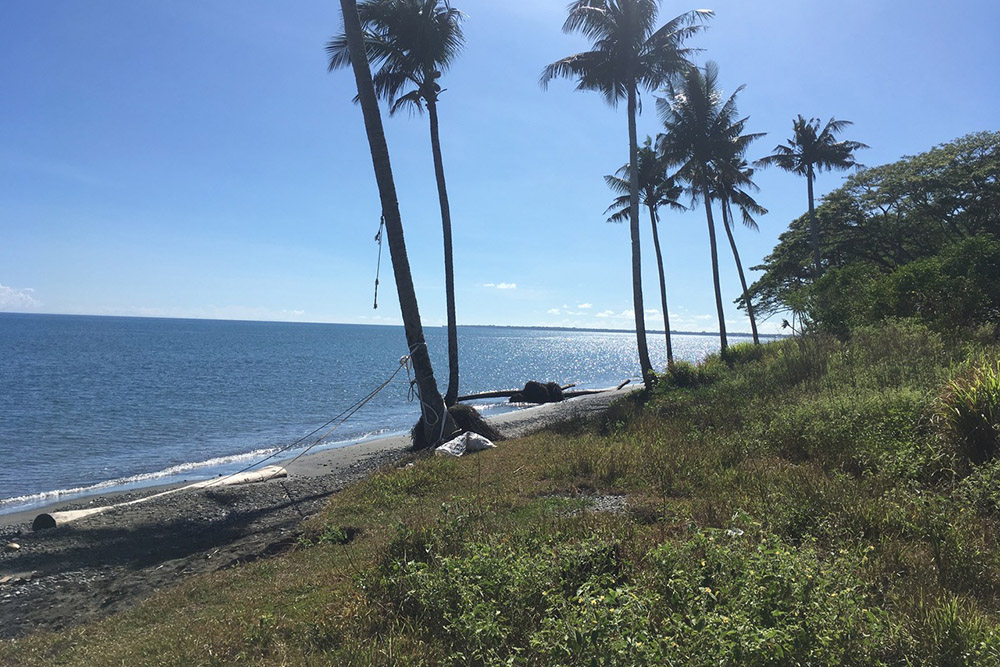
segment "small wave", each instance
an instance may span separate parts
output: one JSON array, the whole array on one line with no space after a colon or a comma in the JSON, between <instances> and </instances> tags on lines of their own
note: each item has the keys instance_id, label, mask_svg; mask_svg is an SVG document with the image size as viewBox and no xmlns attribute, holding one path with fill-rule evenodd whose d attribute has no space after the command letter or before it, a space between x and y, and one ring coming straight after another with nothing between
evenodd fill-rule
<instances>
[{"instance_id":1,"label":"small wave","mask_svg":"<svg viewBox=\"0 0 1000 667\"><path fill-rule=\"evenodd\" d=\"M230 464L245 462L255 459L266 457L281 451L279 448L266 448L240 454L218 457L198 462L188 462L175 465L156 472L139 474L106 481L91 485L65 489L60 489L2 499L0 499L0 508L16 505L37 505L55 501L65 497L90 495L111 489L123 487L148 486L155 482L201 469L223 466Z\"/></svg>"},{"instance_id":2,"label":"small wave","mask_svg":"<svg viewBox=\"0 0 1000 667\"><path fill-rule=\"evenodd\" d=\"M495 402L474 404L471 406L481 413L509 407L510 403L506 401L502 402Z\"/></svg>"}]
</instances>

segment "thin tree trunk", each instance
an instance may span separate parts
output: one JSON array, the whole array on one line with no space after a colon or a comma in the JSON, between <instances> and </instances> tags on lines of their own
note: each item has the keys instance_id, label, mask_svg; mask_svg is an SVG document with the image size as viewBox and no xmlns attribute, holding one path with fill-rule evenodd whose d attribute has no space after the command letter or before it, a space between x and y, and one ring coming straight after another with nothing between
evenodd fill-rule
<instances>
[{"instance_id":1,"label":"thin tree trunk","mask_svg":"<svg viewBox=\"0 0 1000 667\"><path fill-rule=\"evenodd\" d=\"M409 267L401 219L386 141L363 42L362 30L355 0L340 0L349 50L355 57L351 58L359 95L385 222L385 227L409 353L414 370L424 424L428 434L436 430L446 436L454 431L455 427L438 390L423 333L416 296Z\"/></svg>"},{"instance_id":2,"label":"thin tree trunk","mask_svg":"<svg viewBox=\"0 0 1000 667\"><path fill-rule=\"evenodd\" d=\"M755 317L741 261L732 230L732 215L728 200L723 200L723 207L724 225L733 254L743 291L744 301L746 305L751 327L754 344L760 344Z\"/></svg>"},{"instance_id":3,"label":"thin tree trunk","mask_svg":"<svg viewBox=\"0 0 1000 667\"><path fill-rule=\"evenodd\" d=\"M719 322L721 355L725 356L727 349L727 337L723 304L721 292L718 256L713 214L711 208L711 200L708 187L704 186L703 191L709 234L714 287Z\"/></svg>"},{"instance_id":4,"label":"thin tree trunk","mask_svg":"<svg viewBox=\"0 0 1000 667\"><path fill-rule=\"evenodd\" d=\"M814 178L814 173L811 165L807 173L808 191L808 196L810 227L810 242L812 246L815 272L817 280L822 274L820 262L819 237L815 214L813 182Z\"/></svg>"},{"instance_id":5,"label":"thin tree trunk","mask_svg":"<svg viewBox=\"0 0 1000 667\"><path fill-rule=\"evenodd\" d=\"M633 306L634 310L638 353L643 380L646 388L650 388L653 378L646 337L644 318L641 271L640 233L639 222L638 151L636 120L637 110L636 90L634 80L628 87L629 156L630 174L630 224L633 294Z\"/></svg>"},{"instance_id":6,"label":"thin tree trunk","mask_svg":"<svg viewBox=\"0 0 1000 667\"><path fill-rule=\"evenodd\" d=\"M439 136L436 100L430 99L427 103L430 121L431 145L441 213L444 247L445 292L446 300L449 373L449 380L444 402L449 406L456 404L459 391L459 374L458 351L452 235L450 208L447 192Z\"/></svg>"},{"instance_id":7,"label":"thin tree trunk","mask_svg":"<svg viewBox=\"0 0 1000 667\"><path fill-rule=\"evenodd\" d=\"M670 325L667 303L667 296L663 263L661 250L658 235L658 229L656 212L654 206L648 206L649 210L652 228L653 241L655 250L660 284L661 303L664 322L666 342L667 360L668 366L673 365L673 356Z\"/></svg>"}]
</instances>

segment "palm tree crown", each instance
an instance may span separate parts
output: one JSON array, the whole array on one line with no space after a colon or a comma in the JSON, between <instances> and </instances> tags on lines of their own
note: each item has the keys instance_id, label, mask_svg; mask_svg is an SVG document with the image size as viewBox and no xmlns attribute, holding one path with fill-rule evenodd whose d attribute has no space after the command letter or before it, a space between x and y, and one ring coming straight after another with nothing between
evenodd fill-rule
<instances>
[{"instance_id":1,"label":"palm tree crown","mask_svg":"<svg viewBox=\"0 0 1000 667\"><path fill-rule=\"evenodd\" d=\"M803 116L799 115L793 123L793 137L784 144L776 145L773 154L756 161L755 165L762 167L773 166L804 176L811 177L818 172L833 170L845 170L862 166L854 160L853 151L869 147L865 144L855 141L837 141L835 135L854 123L852 121L831 119L820 131L820 120L814 118L807 121Z\"/></svg>"},{"instance_id":2,"label":"palm tree crown","mask_svg":"<svg viewBox=\"0 0 1000 667\"><path fill-rule=\"evenodd\" d=\"M569 15L563 27L564 32L580 32L593 41L594 49L567 57L549 65L544 69L540 81L544 88L554 77L577 78L577 90L599 91L612 106L627 97L630 86L651 90L660 86L678 71L689 64L688 58L694 51L683 46L684 41L705 27L698 23L714 15L710 10L695 10L682 14L657 29L658 0L576 0L569 5Z\"/></svg>"},{"instance_id":3,"label":"palm tree crown","mask_svg":"<svg viewBox=\"0 0 1000 667\"><path fill-rule=\"evenodd\" d=\"M697 199L715 186L723 173L726 178L733 178L731 158L735 150L734 145L749 144L757 135L742 135L746 120L737 118L736 96L745 87L740 85L724 102L718 83L718 65L709 61L703 70L697 67L689 67L679 85L669 83L666 89L667 97L657 99L657 109L666 131L658 136L658 150L677 166L677 177L691 184L691 195Z\"/></svg>"},{"instance_id":4,"label":"palm tree crown","mask_svg":"<svg viewBox=\"0 0 1000 667\"><path fill-rule=\"evenodd\" d=\"M405 106L413 110L421 111L424 104L436 101L441 89L437 80L451 65L464 46L464 35L460 24L466 15L451 6L449 0L368 0L358 5L358 12L363 26L366 52L375 72L373 80L377 96L390 102L390 114ZM329 41L326 47L329 71L351 64L345 35L338 35ZM403 92L409 85L414 88Z\"/></svg>"},{"instance_id":5,"label":"palm tree crown","mask_svg":"<svg viewBox=\"0 0 1000 667\"><path fill-rule=\"evenodd\" d=\"M793 136L787 143L776 146L773 154L756 161L755 165L761 167L776 166L784 170L805 176L807 180L810 227L810 242L812 246L814 267L817 278L822 272L819 245L819 235L816 223L813 185L816 173L833 169L844 170L862 167L854 160L853 151L869 147L865 144L855 141L837 141L835 135L854 123L850 121L831 118L821 130L819 119L807 120L799 114L793 125Z\"/></svg>"},{"instance_id":6,"label":"palm tree crown","mask_svg":"<svg viewBox=\"0 0 1000 667\"><path fill-rule=\"evenodd\" d=\"M652 139L648 137L639 149L637 155L640 204L656 211L660 208L666 206L679 211L688 210L678 201L684 189L677 184L672 177L668 176L668 163L657 152L652 144ZM605 176L605 181L609 188L618 195L604 213L612 213L608 218L608 222L620 223L628 220L630 201L630 172L629 165L623 165L615 174Z\"/></svg>"}]
</instances>

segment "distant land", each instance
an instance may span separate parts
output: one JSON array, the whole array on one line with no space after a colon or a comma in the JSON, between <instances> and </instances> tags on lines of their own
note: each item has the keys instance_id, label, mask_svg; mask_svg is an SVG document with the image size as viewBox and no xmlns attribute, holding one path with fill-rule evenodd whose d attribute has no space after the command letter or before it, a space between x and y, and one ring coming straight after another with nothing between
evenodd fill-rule
<instances>
[{"instance_id":1,"label":"distant land","mask_svg":"<svg viewBox=\"0 0 1000 667\"><path fill-rule=\"evenodd\" d=\"M590 328L546 326L506 325L458 325L458 328L486 328L528 330L578 331L604 333L635 333L635 330L624 329ZM671 335L686 335L719 337L719 332L702 331L698 332L673 330ZM727 332L727 337L738 337L753 338L752 333L732 332ZM789 337L789 334L758 334L765 338L778 338ZM655 334L664 335L664 330L647 329L647 335Z\"/></svg>"},{"instance_id":2,"label":"distant land","mask_svg":"<svg viewBox=\"0 0 1000 667\"><path fill-rule=\"evenodd\" d=\"M207 318L161 317L153 316L86 314L44 313L0 311L0 316L7 315L59 317L104 318L162 320L236 322L255 323L263 323L314 324L402 327L402 324L325 322L313 322L278 320L250 320ZM625 329L573 327L515 325L463 324L457 328L484 328L522 330L574 331L604 333L635 333L635 330ZM672 335L712 336L717 338L720 332L702 331L681 331L673 330ZM752 333L734 332L727 332L727 337L752 338ZM789 337L789 334L759 334L765 338L780 338ZM664 335L664 330L647 329L647 335ZM423 328L445 328L445 325L431 325Z\"/></svg>"}]
</instances>

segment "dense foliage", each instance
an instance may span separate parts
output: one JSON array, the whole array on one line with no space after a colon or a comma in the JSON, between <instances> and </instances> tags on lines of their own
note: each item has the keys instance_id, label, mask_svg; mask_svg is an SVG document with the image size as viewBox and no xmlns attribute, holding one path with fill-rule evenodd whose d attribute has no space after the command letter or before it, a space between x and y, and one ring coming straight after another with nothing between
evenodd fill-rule
<instances>
[{"instance_id":1,"label":"dense foliage","mask_svg":"<svg viewBox=\"0 0 1000 667\"><path fill-rule=\"evenodd\" d=\"M887 317L917 317L939 330L995 322L1000 305L1000 243L1000 132L983 132L967 136L891 164L864 170L850 177L843 186L826 196L816 212L820 232L822 265L826 271L822 278L814 281L806 215L793 222L760 267L766 273L751 287L751 296L759 309L770 314L787 308L804 314L821 328L843 334L853 326L878 322Z\"/></svg>"}]
</instances>

